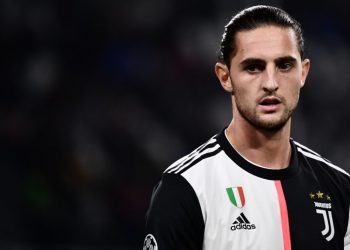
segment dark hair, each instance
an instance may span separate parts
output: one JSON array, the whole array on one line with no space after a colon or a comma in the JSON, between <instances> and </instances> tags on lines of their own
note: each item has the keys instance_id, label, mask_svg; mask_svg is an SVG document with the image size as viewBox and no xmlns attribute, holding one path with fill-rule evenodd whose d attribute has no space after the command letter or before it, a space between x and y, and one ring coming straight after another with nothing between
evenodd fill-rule
<instances>
[{"instance_id":1,"label":"dark hair","mask_svg":"<svg viewBox=\"0 0 350 250\"><path fill-rule=\"evenodd\" d=\"M221 41L220 50L218 54L218 61L230 66L230 62L231 58L235 55L236 51L235 38L236 34L240 31L247 31L255 29L260 27L265 26L271 25L284 28L291 28L294 32L297 40L299 52L302 58L304 54L304 41L302 31L300 24L287 13L283 10L275 7L262 5L258 5L243 10L236 14L225 27L225 30Z\"/></svg>"}]
</instances>

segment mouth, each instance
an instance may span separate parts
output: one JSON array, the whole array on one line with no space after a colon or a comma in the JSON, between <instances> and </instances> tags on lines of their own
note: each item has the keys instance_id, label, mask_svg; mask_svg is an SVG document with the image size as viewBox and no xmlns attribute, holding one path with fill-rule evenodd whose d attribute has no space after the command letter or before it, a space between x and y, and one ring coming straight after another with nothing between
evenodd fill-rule
<instances>
[{"instance_id":1,"label":"mouth","mask_svg":"<svg viewBox=\"0 0 350 250\"><path fill-rule=\"evenodd\" d=\"M264 113L274 113L278 111L280 107L281 102L282 103L281 99L278 98L274 96L269 96L271 97L266 97L262 99L259 103L259 105Z\"/></svg>"},{"instance_id":2,"label":"mouth","mask_svg":"<svg viewBox=\"0 0 350 250\"><path fill-rule=\"evenodd\" d=\"M267 97L263 99L261 99L263 100L259 102L259 105L267 106L271 106L280 104L281 102L281 100L279 98L275 97Z\"/></svg>"}]
</instances>

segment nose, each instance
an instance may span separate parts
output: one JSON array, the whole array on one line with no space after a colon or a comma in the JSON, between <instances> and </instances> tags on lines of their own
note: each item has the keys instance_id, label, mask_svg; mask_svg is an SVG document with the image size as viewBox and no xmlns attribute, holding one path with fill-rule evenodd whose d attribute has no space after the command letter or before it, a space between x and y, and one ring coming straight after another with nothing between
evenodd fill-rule
<instances>
[{"instance_id":1,"label":"nose","mask_svg":"<svg viewBox=\"0 0 350 250\"><path fill-rule=\"evenodd\" d=\"M272 66L267 66L265 71L265 75L264 77L262 86L264 91L269 92L273 92L277 91L279 86L278 83L277 78L276 71L275 67L271 65Z\"/></svg>"}]
</instances>

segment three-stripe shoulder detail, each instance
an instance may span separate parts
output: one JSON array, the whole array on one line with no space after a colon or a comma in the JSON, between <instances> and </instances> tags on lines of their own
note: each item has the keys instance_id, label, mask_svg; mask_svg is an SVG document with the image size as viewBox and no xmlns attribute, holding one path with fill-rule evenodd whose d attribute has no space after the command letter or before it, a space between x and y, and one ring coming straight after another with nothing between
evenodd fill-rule
<instances>
[{"instance_id":1,"label":"three-stripe shoulder detail","mask_svg":"<svg viewBox=\"0 0 350 250\"><path fill-rule=\"evenodd\" d=\"M324 163L330 167L350 177L350 174L346 172L346 171L330 162L330 161L324 158L315 152L308 148L294 141L295 145L297 146L297 150L305 156L307 157Z\"/></svg>"},{"instance_id":2,"label":"three-stripe shoulder detail","mask_svg":"<svg viewBox=\"0 0 350 250\"><path fill-rule=\"evenodd\" d=\"M300 148L305 151L313 154L317 156L321 157L319 154L307 147L295 141L293 141L294 143L297 147L298 148Z\"/></svg>"},{"instance_id":3,"label":"three-stripe shoulder detail","mask_svg":"<svg viewBox=\"0 0 350 250\"><path fill-rule=\"evenodd\" d=\"M164 173L171 173L180 174L184 172L188 169L192 167L192 166L205 159L215 155L221 151L222 150L217 140L216 135L209 140L205 143L193 151L189 154L181 158L175 162L166 169Z\"/></svg>"}]
</instances>

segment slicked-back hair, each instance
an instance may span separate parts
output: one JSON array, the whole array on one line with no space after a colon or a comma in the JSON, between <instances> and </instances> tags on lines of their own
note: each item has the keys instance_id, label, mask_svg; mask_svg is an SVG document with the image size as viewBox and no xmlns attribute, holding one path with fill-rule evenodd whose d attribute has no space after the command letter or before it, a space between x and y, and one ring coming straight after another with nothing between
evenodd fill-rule
<instances>
[{"instance_id":1,"label":"slicked-back hair","mask_svg":"<svg viewBox=\"0 0 350 250\"><path fill-rule=\"evenodd\" d=\"M234 16L232 18L226 26L222 38L220 48L218 55L218 61L225 64L230 68L230 61L232 57L234 57L237 51L235 39L237 33L241 31L246 31L253 30L260 27L267 26L274 26L284 28L290 28L294 31L297 42L298 48L301 58L303 58L304 52L304 42L302 30L300 25L298 21L293 18L287 13L283 10L276 7L262 5L258 5L243 10L238 13Z\"/></svg>"}]
</instances>

